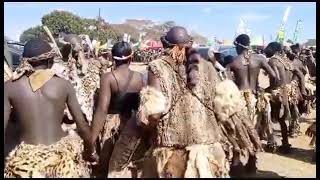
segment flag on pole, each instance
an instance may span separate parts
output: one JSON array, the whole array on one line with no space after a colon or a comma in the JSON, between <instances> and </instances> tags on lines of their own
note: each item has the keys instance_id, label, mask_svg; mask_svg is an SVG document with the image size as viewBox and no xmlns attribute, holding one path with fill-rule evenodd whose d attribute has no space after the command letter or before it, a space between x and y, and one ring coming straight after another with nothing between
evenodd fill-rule
<instances>
[{"instance_id":1,"label":"flag on pole","mask_svg":"<svg viewBox=\"0 0 320 180\"><path fill-rule=\"evenodd\" d=\"M293 42L296 43L298 42L302 31L302 21L300 20L298 20L296 26L293 39Z\"/></svg>"},{"instance_id":2,"label":"flag on pole","mask_svg":"<svg viewBox=\"0 0 320 180\"><path fill-rule=\"evenodd\" d=\"M281 26L277 36L277 42L281 43L282 44L283 44L285 37L285 28L282 26Z\"/></svg>"},{"instance_id":3,"label":"flag on pole","mask_svg":"<svg viewBox=\"0 0 320 180\"><path fill-rule=\"evenodd\" d=\"M282 44L283 44L285 37L285 25L289 15L291 8L291 6L288 6L286 9L286 10L283 17L279 32L278 33L277 38L277 42L281 43Z\"/></svg>"}]
</instances>

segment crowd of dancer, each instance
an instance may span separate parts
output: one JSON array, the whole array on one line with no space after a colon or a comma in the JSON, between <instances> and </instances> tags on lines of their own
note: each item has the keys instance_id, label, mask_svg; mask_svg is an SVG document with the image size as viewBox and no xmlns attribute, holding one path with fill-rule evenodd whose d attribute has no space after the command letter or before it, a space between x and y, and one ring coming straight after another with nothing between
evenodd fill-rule
<instances>
[{"instance_id":1,"label":"crowd of dancer","mask_svg":"<svg viewBox=\"0 0 320 180\"><path fill-rule=\"evenodd\" d=\"M84 45L81 37L73 34L65 34L58 39L59 48L42 39L32 39L25 44L21 62L18 68L13 72L5 61L4 106L4 129L15 118L20 128L20 142L8 155L5 160L4 177L148 177L155 178L178 177L224 177L237 176L243 172L256 173L257 153L264 151L290 153L289 137L296 137L300 133L299 118L315 107L315 90L316 62L311 49L302 49L299 44L287 47L273 41L264 49L256 52L251 49L249 36L242 34L235 39L234 43L238 56L228 58L228 62L221 62L219 50L209 49L208 59L204 59L192 46L192 38L183 27L174 26L160 39L163 45L163 50L155 55L153 59L149 60L145 74L133 71L129 67L136 53L127 42L121 41L114 44L111 51L96 52ZM264 89L259 86L258 77L262 68L270 79L270 86ZM280 123L282 140L281 145L276 143L273 127L273 123ZM307 129L306 134L312 137L315 143L315 123ZM267 145L263 146L262 140L267 140Z\"/></svg>"}]
</instances>

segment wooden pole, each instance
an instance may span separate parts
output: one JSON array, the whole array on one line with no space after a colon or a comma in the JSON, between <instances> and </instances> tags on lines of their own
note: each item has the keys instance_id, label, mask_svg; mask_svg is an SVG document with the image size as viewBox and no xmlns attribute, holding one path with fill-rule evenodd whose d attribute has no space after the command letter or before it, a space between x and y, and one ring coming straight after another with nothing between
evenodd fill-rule
<instances>
[{"instance_id":1,"label":"wooden pole","mask_svg":"<svg viewBox=\"0 0 320 180\"><path fill-rule=\"evenodd\" d=\"M99 39L99 35L100 27L99 29L100 25L100 9L99 7L98 17L98 21L97 30L98 37L97 38L97 42Z\"/></svg>"},{"instance_id":2,"label":"wooden pole","mask_svg":"<svg viewBox=\"0 0 320 180\"><path fill-rule=\"evenodd\" d=\"M44 29L48 35L50 39L53 43L55 48L57 49L58 53L61 58L63 57L54 39L50 31L47 26L43 26Z\"/></svg>"}]
</instances>

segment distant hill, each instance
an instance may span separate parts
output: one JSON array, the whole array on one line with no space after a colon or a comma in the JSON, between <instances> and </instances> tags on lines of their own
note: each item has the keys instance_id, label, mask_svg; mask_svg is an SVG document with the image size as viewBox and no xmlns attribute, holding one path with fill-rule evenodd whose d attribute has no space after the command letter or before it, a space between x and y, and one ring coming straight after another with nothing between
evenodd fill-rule
<instances>
[{"instance_id":1,"label":"distant hill","mask_svg":"<svg viewBox=\"0 0 320 180\"><path fill-rule=\"evenodd\" d=\"M127 33L131 35L131 41L136 42L138 41L140 32L144 32L146 33L144 39L151 39L156 40L158 41L163 34L168 31L171 27L177 25L172 21L168 21L164 23L154 22L151 20L128 19L127 19L126 19L124 23L120 24L109 24L113 30L117 31L119 33L124 34L122 33ZM189 32L194 39L195 43L202 44L206 44L208 39L196 32Z\"/></svg>"},{"instance_id":2,"label":"distant hill","mask_svg":"<svg viewBox=\"0 0 320 180\"><path fill-rule=\"evenodd\" d=\"M140 33L144 33L144 40L152 40L159 41L161 36L167 32L171 28L177 24L173 21L159 22L155 22L151 20L145 19L127 19L122 23L112 24L101 17L97 18L84 18L67 11L54 10L41 18L42 25L46 25L50 30L52 34L57 34L61 32L79 34L86 34L90 36L90 38L94 39L98 38L102 43L106 43L107 39L118 40L122 39L124 33L131 35L131 42L136 43L139 39ZM35 37L39 37L43 38L48 37L41 26L36 26L26 29L20 36L20 41L24 42ZM193 37L195 43L200 44L207 44L207 39L198 33L196 32L189 32Z\"/></svg>"}]
</instances>

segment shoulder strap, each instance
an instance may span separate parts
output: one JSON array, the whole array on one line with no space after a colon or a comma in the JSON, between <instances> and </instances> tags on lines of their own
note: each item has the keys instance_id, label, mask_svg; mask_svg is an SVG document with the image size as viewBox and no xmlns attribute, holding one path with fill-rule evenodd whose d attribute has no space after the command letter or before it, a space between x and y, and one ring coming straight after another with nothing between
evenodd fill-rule
<instances>
[{"instance_id":1,"label":"shoulder strap","mask_svg":"<svg viewBox=\"0 0 320 180\"><path fill-rule=\"evenodd\" d=\"M117 79L114 74L112 70L111 73L113 76L116 82L117 86L117 91L119 92L120 91L119 86Z\"/></svg>"}]
</instances>

